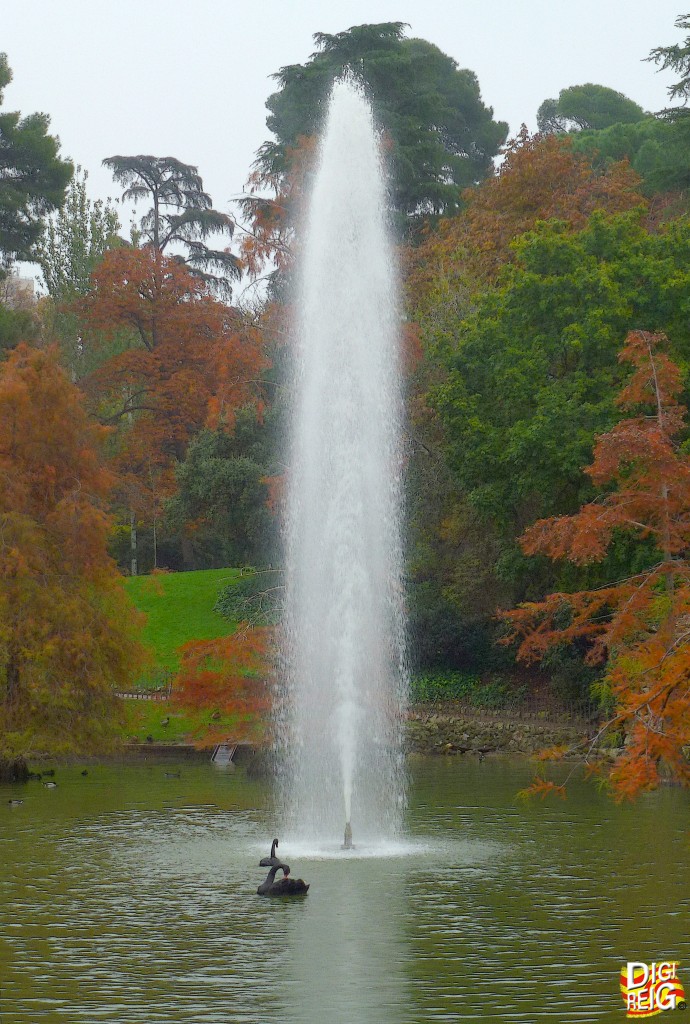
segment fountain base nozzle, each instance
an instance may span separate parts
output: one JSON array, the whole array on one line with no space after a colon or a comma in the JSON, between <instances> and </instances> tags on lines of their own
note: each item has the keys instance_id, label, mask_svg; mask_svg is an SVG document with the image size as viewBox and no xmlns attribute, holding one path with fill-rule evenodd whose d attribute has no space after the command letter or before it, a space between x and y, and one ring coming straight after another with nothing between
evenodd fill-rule
<instances>
[{"instance_id":1,"label":"fountain base nozzle","mask_svg":"<svg viewBox=\"0 0 690 1024\"><path fill-rule=\"evenodd\" d=\"M344 839L343 844L341 848L344 850L349 850L354 849L352 838L352 831L350 822L348 821L345 826Z\"/></svg>"}]
</instances>

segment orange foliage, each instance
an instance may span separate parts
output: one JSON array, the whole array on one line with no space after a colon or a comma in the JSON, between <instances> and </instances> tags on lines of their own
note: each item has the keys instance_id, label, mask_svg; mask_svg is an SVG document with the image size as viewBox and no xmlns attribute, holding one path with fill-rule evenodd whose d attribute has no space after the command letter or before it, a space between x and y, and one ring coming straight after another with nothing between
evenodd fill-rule
<instances>
[{"instance_id":1,"label":"orange foliage","mask_svg":"<svg viewBox=\"0 0 690 1024\"><path fill-rule=\"evenodd\" d=\"M552 781L544 779L540 777L536 777L529 787L519 791L517 795L521 799L529 799L536 796L540 797L542 800L551 795L557 796L562 799L566 799L566 791L564 786L558 785Z\"/></svg>"},{"instance_id":2,"label":"orange foliage","mask_svg":"<svg viewBox=\"0 0 690 1024\"><path fill-rule=\"evenodd\" d=\"M149 503L163 500L173 489L172 461L181 458L191 437L204 426L233 428L235 409L256 397L259 373L267 364L259 331L246 328L234 310L210 296L205 284L175 259L164 256L150 246L143 249L118 249L109 251L93 275L93 289L83 301L81 311L88 326L108 337L125 330L131 333L132 343L125 351L108 358L86 384L107 423L128 424L117 468L130 478L133 508L137 508L136 494L148 495Z\"/></svg>"},{"instance_id":3,"label":"orange foliage","mask_svg":"<svg viewBox=\"0 0 690 1024\"><path fill-rule=\"evenodd\" d=\"M254 171L248 180L248 192L240 203L249 223L241 243L242 259L252 277L258 278L267 266L271 265L280 271L290 266L294 257L293 246L293 233L296 214L304 200L305 184L315 159L316 136L300 136L295 147L289 148L286 153L287 170L271 174ZM260 193L273 193L268 197Z\"/></svg>"},{"instance_id":4,"label":"orange foliage","mask_svg":"<svg viewBox=\"0 0 690 1024\"><path fill-rule=\"evenodd\" d=\"M266 505L272 513L277 514L283 505L285 494L285 486L286 482L285 473L261 478L261 482L267 487L268 493Z\"/></svg>"},{"instance_id":5,"label":"orange foliage","mask_svg":"<svg viewBox=\"0 0 690 1024\"><path fill-rule=\"evenodd\" d=\"M421 334L419 326L416 322L409 321L402 324L401 339L401 359L403 372L407 375L411 375L418 368L423 356L423 351L421 339Z\"/></svg>"},{"instance_id":6,"label":"orange foliage","mask_svg":"<svg viewBox=\"0 0 690 1024\"><path fill-rule=\"evenodd\" d=\"M525 532L521 542L525 552L584 564L603 560L616 530L653 541L659 559L637 576L594 591L549 595L544 601L526 604L504 615L513 629L506 642L520 640L518 658L527 661L538 660L554 645L583 638L589 645L588 661L606 663L606 679L615 703L615 716L608 725L624 732L627 742L608 775L618 797L628 797L657 785L665 773L680 782L690 785L690 764L682 749L690 743L690 560L690 461L675 439L683 427L685 408L676 401L681 388L679 369L663 351L664 335L635 331L629 334L619 358L635 367L631 379L616 400L621 409L635 414L598 439L588 473L598 486L610 488L596 501L584 506L576 515L541 520Z\"/></svg>"},{"instance_id":7,"label":"orange foliage","mask_svg":"<svg viewBox=\"0 0 690 1024\"><path fill-rule=\"evenodd\" d=\"M412 264L409 285L413 297L420 298L442 277L447 263L461 262L468 273L482 281L492 280L502 265L510 260L513 239L534 228L539 220L559 219L575 230L581 229L593 211L600 209L612 214L647 205L639 190L640 179L626 161L615 163L602 172L594 170L586 156L574 153L569 139L553 135L530 135L524 125L518 136L507 143L505 158L497 175L463 194L467 207L458 216L444 219L411 256Z\"/></svg>"},{"instance_id":8,"label":"orange foliage","mask_svg":"<svg viewBox=\"0 0 690 1024\"><path fill-rule=\"evenodd\" d=\"M232 739L259 738L262 731L262 718L271 707L266 676L269 672L269 655L273 631L268 627L252 627L247 623L240 623L234 635L217 639L191 641L182 647L182 661L180 671L173 684L173 699L181 707L192 709L210 709L226 715L238 716L233 728ZM203 738L204 745L210 745L227 739L227 726L208 729Z\"/></svg>"},{"instance_id":9,"label":"orange foliage","mask_svg":"<svg viewBox=\"0 0 690 1024\"><path fill-rule=\"evenodd\" d=\"M127 599L105 545L110 526L105 507L114 478L104 466L99 452L107 430L88 419L79 390L69 382L53 351L35 351L21 344L0 368L0 731L0 748L22 754L27 748L53 750L103 748L119 710L113 687L125 685L144 660L135 634L138 618Z\"/></svg>"}]
</instances>

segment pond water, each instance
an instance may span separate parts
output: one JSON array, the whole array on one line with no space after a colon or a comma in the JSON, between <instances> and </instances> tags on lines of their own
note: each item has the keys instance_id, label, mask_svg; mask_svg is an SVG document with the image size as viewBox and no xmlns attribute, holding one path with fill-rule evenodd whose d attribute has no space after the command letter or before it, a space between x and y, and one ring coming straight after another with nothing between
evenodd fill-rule
<instances>
[{"instance_id":1,"label":"pond water","mask_svg":"<svg viewBox=\"0 0 690 1024\"><path fill-rule=\"evenodd\" d=\"M275 827L269 787L237 771L224 772L203 764L92 767L84 778L78 768L57 769L56 788L0 786L0 1016L2 1024L138 1024L258 1022L262 1024L395 1024L446 1021L528 1022L625 1020L617 974L625 960L680 959L680 976L690 988L690 885L689 794L671 789L647 796L634 806L617 807L590 785L573 783L567 803L523 805L514 796L532 775L524 761L412 758L407 840L380 856L305 853L285 841L279 851L312 886L308 897L295 901L262 899L254 894ZM23 797L23 806L10 808L11 796Z\"/></svg>"}]
</instances>

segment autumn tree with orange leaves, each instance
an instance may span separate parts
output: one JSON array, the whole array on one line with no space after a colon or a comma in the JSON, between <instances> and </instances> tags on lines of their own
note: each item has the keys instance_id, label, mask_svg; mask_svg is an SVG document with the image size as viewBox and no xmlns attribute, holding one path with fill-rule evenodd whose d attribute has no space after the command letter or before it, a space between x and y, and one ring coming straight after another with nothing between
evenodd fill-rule
<instances>
[{"instance_id":1,"label":"autumn tree with orange leaves","mask_svg":"<svg viewBox=\"0 0 690 1024\"><path fill-rule=\"evenodd\" d=\"M566 560L580 566L602 561L620 531L650 544L654 553L649 567L636 575L586 592L552 594L542 601L525 604L504 615L512 630L506 641L520 640L518 658L524 662L538 661L555 645L582 640L587 643L589 664L603 664L612 712L597 738L615 730L625 741L612 764L603 757L596 741L588 747L587 760L606 774L617 797L630 797L657 786L665 776L690 785L690 763L685 749L690 745L690 460L677 438L685 428L685 408L676 399L681 390L680 371L665 352L666 336L633 330L618 358L635 369L616 401L619 408L630 415L597 440L593 464L585 471L602 493L598 499L583 506L577 514L541 520L527 530L520 541L526 554ZM539 779L531 791L544 793L559 787Z\"/></svg>"},{"instance_id":2,"label":"autumn tree with orange leaves","mask_svg":"<svg viewBox=\"0 0 690 1024\"><path fill-rule=\"evenodd\" d=\"M274 290L279 277L290 271L295 259L294 232L298 213L305 200L305 189L316 158L316 136L299 136L295 145L286 149L285 168L256 169L250 174L245 192L238 202L246 223L241 228L240 250L245 267L254 281L260 280L265 272L269 274Z\"/></svg>"},{"instance_id":3,"label":"autumn tree with orange leaves","mask_svg":"<svg viewBox=\"0 0 690 1024\"><path fill-rule=\"evenodd\" d=\"M125 336L129 342L104 362L85 384L102 422L119 427L119 443L116 467L125 482L129 505L139 517L150 520L175 489L174 463L183 458L190 440L204 426L232 431L237 408L258 400L260 375L266 363L260 332L246 327L235 310L212 297L205 282L190 273L176 258L169 258L149 246L142 249L119 249L108 252L92 277L93 287L80 306L86 327L91 329L93 338Z\"/></svg>"},{"instance_id":4,"label":"autumn tree with orange leaves","mask_svg":"<svg viewBox=\"0 0 690 1024\"><path fill-rule=\"evenodd\" d=\"M408 289L414 300L419 301L450 274L455 276L460 269L464 279L470 278L483 282L492 282L501 267L512 258L511 243L519 236L533 229L538 221L558 219L574 230L582 229L593 211L602 210L611 215L647 205L640 191L640 178L626 161L613 162L603 170L595 169L587 156L574 151L570 139L554 135L530 135L524 126L516 137L507 143L504 160L497 175L463 192L466 207L455 217L442 219L417 249L407 255L410 266Z\"/></svg>"},{"instance_id":5,"label":"autumn tree with orange leaves","mask_svg":"<svg viewBox=\"0 0 690 1024\"><path fill-rule=\"evenodd\" d=\"M173 698L178 707L194 710L203 709L215 712L217 716L233 716L232 740L248 739L257 740L262 738L265 717L271 706L267 677L269 673L270 654L273 629L265 626L253 626L246 622L239 624L234 635L216 639L190 641L181 648L181 666L174 683ZM227 739L228 726L220 723L206 728L198 740L201 746L210 746Z\"/></svg>"},{"instance_id":6,"label":"autumn tree with orange leaves","mask_svg":"<svg viewBox=\"0 0 690 1024\"><path fill-rule=\"evenodd\" d=\"M103 463L101 448L107 430L88 419L81 394L58 365L56 352L32 350L22 343L0 368L0 769L32 751L102 751L113 739L113 727L120 713L115 688L126 686L141 668L144 656L135 633L138 619L125 594L106 547L110 524L105 508L114 479Z\"/></svg>"}]
</instances>

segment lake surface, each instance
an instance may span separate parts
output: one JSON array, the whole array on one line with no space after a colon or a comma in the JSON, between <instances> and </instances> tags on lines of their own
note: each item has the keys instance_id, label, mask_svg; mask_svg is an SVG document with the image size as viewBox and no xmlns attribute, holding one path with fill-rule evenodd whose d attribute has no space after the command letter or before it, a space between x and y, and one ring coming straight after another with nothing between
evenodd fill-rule
<instances>
[{"instance_id":1,"label":"lake surface","mask_svg":"<svg viewBox=\"0 0 690 1024\"><path fill-rule=\"evenodd\" d=\"M268 853L275 817L267 784L205 765L92 767L84 778L78 768L58 769L55 790L36 784L0 787L0 1021L4 1024L227 1024L234 1021L273 1024L418 1024L443 1021L534 1022L625 1021L617 977L623 961L679 959L681 980L690 988L690 794L672 788L646 797L634 806L618 807L586 783L571 784L568 802L521 804L514 795L531 777L530 765L520 761L412 758L407 839L382 856L339 854L308 856L286 840L278 852L313 886L306 899L265 900L253 894L264 874L257 861ZM12 795L25 799L21 808L7 805Z\"/></svg>"}]
</instances>

